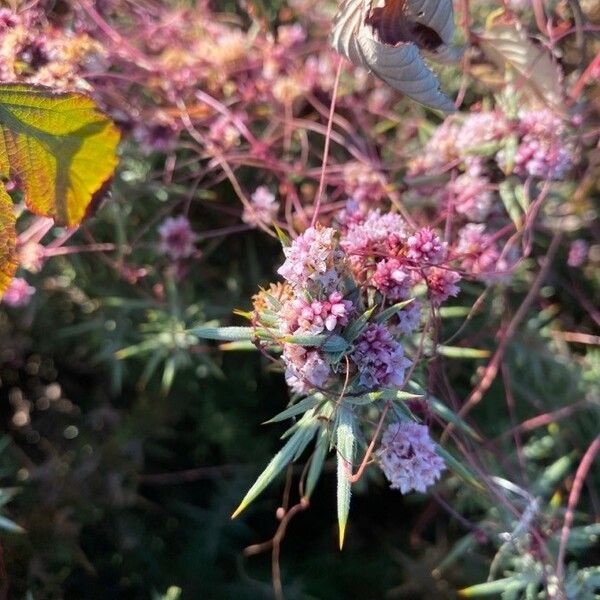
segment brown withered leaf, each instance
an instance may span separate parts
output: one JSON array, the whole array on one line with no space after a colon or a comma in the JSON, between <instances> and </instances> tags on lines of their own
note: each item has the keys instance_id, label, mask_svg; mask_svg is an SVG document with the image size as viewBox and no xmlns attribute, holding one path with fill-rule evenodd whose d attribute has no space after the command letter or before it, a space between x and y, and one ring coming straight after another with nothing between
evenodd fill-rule
<instances>
[{"instance_id":1,"label":"brown withered leaf","mask_svg":"<svg viewBox=\"0 0 600 600\"><path fill-rule=\"evenodd\" d=\"M423 54L441 61L456 60L460 53L449 45L454 32L452 0L344 0L334 20L331 41L334 48L356 65L366 68L389 85L420 103L435 109L449 112L454 111L454 105L448 97L440 91L438 80L424 61Z\"/></svg>"}]
</instances>

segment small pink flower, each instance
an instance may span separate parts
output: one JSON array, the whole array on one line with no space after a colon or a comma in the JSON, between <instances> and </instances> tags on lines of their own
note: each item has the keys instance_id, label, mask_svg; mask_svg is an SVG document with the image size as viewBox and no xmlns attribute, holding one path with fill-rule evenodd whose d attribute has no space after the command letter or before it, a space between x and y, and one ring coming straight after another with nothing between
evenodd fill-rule
<instances>
[{"instance_id":1,"label":"small pink flower","mask_svg":"<svg viewBox=\"0 0 600 600\"><path fill-rule=\"evenodd\" d=\"M162 252L170 256L173 260L177 260L187 258L193 254L195 250L195 243L197 240L197 235L193 232L190 222L184 215L174 218L170 217L164 220L158 229L160 237L160 242L159 247Z\"/></svg>"},{"instance_id":2,"label":"small pink flower","mask_svg":"<svg viewBox=\"0 0 600 600\"><path fill-rule=\"evenodd\" d=\"M274 194L265 186L259 186L251 196L251 202L250 206L245 206L243 211L242 220L246 223L255 227L260 224L267 225L271 224L277 215L278 209L278 204Z\"/></svg>"},{"instance_id":3,"label":"small pink flower","mask_svg":"<svg viewBox=\"0 0 600 600\"><path fill-rule=\"evenodd\" d=\"M426 281L430 299L433 304L438 306L445 301L451 296L456 296L460 290L456 284L461 280L459 274L452 270L436 267L432 267L426 271Z\"/></svg>"},{"instance_id":4,"label":"small pink flower","mask_svg":"<svg viewBox=\"0 0 600 600\"><path fill-rule=\"evenodd\" d=\"M412 281L410 273L406 269L406 265L396 258L379 261L371 281L374 287L384 295L391 301L396 301L407 298L408 296Z\"/></svg>"},{"instance_id":5,"label":"small pink flower","mask_svg":"<svg viewBox=\"0 0 600 600\"><path fill-rule=\"evenodd\" d=\"M35 288L29 285L25 279L17 277L15 277L12 281L2 297L2 301L6 304L13 307L23 307L27 305L35 292Z\"/></svg>"},{"instance_id":6,"label":"small pink flower","mask_svg":"<svg viewBox=\"0 0 600 600\"><path fill-rule=\"evenodd\" d=\"M409 259L420 263L424 262L431 263L441 261L445 256L445 246L434 231L426 227L417 231L407 239L407 245L408 249L407 256Z\"/></svg>"},{"instance_id":7,"label":"small pink flower","mask_svg":"<svg viewBox=\"0 0 600 600\"><path fill-rule=\"evenodd\" d=\"M390 488L399 490L404 494L414 491L423 492L440 478L441 474L446 467L442 458L437 455L434 442L430 439L428 428L424 425L406 421L393 423L389 425L383 435L378 455L381 467L390 484Z\"/></svg>"},{"instance_id":8,"label":"small pink flower","mask_svg":"<svg viewBox=\"0 0 600 600\"><path fill-rule=\"evenodd\" d=\"M565 128L562 120L551 111L546 109L537 111L525 111L521 113L518 128L521 138L514 160L514 172L524 177L531 176L541 179L562 180L575 162L575 151L565 138ZM497 157L498 162L502 168L506 160L505 153L501 151Z\"/></svg>"},{"instance_id":9,"label":"small pink flower","mask_svg":"<svg viewBox=\"0 0 600 600\"><path fill-rule=\"evenodd\" d=\"M284 249L286 260L277 272L293 286L301 288L307 285L310 281L320 283L329 288L337 283L338 276L335 271L337 257L339 253L337 245L336 231L331 228L314 228L310 227L289 246Z\"/></svg>"},{"instance_id":10,"label":"small pink flower","mask_svg":"<svg viewBox=\"0 0 600 600\"><path fill-rule=\"evenodd\" d=\"M451 208L468 219L474 221L480 221L485 220L492 208L494 199L491 183L487 177L477 174L477 172L469 170L448 183L442 195L442 202L449 208Z\"/></svg>"},{"instance_id":11,"label":"small pink flower","mask_svg":"<svg viewBox=\"0 0 600 600\"><path fill-rule=\"evenodd\" d=\"M570 247L568 258L568 265L572 267L579 267L583 265L586 261L588 257L589 246L587 242L582 239L578 239L573 242Z\"/></svg>"},{"instance_id":12,"label":"small pink flower","mask_svg":"<svg viewBox=\"0 0 600 600\"><path fill-rule=\"evenodd\" d=\"M370 389L374 389L392 386L399 386L403 384L405 371L412 363L405 358L403 347L392 335L387 327L382 324L369 324L357 340L351 358L358 368L360 384Z\"/></svg>"},{"instance_id":13,"label":"small pink flower","mask_svg":"<svg viewBox=\"0 0 600 600\"><path fill-rule=\"evenodd\" d=\"M283 331L291 333L304 333L319 334L325 330L332 331L339 325L343 326L348 323L348 315L352 308L352 302L344 299L340 292L332 292L326 301L314 301L310 302L301 298L297 298L285 304L279 314L282 321L281 327Z\"/></svg>"},{"instance_id":14,"label":"small pink flower","mask_svg":"<svg viewBox=\"0 0 600 600\"><path fill-rule=\"evenodd\" d=\"M297 393L306 393L315 388L323 388L325 385L331 373L331 369L317 350L308 350L304 347L294 344L284 344L284 348L282 358L286 367L285 374L286 382L292 390Z\"/></svg>"}]
</instances>

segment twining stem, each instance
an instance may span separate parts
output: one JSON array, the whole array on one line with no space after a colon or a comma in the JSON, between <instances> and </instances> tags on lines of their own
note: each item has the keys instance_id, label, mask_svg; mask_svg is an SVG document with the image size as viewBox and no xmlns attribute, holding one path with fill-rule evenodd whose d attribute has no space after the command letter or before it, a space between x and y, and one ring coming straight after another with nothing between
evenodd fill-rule
<instances>
[{"instance_id":1,"label":"twining stem","mask_svg":"<svg viewBox=\"0 0 600 600\"><path fill-rule=\"evenodd\" d=\"M342 57L339 56L332 95L325 143L321 172L320 181L311 222L311 227L314 227L318 219L324 190L327 164L330 146L330 141L335 111L335 107L337 99L337 95L342 68Z\"/></svg>"},{"instance_id":2,"label":"twining stem","mask_svg":"<svg viewBox=\"0 0 600 600\"><path fill-rule=\"evenodd\" d=\"M587 450L582 459L577 470L572 488L569 495L567 510L565 514L563 528L562 528L557 561L557 567L556 574L559 581L563 578L564 562L566 552L566 548L574 516L574 511L580 496L584 481L590 468L596 456L600 451L600 434L592 443Z\"/></svg>"},{"instance_id":3,"label":"twining stem","mask_svg":"<svg viewBox=\"0 0 600 600\"><path fill-rule=\"evenodd\" d=\"M464 418L473 407L479 403L495 379L498 372L507 347L534 300L535 300L549 270L554 256L559 246L562 235L558 232L553 238L545 258L544 263L523 302L510 322L500 342L496 351L485 370L479 383L467 399L457 414L460 418ZM454 428L453 424L449 423L441 437L442 444L446 441L450 433Z\"/></svg>"}]
</instances>

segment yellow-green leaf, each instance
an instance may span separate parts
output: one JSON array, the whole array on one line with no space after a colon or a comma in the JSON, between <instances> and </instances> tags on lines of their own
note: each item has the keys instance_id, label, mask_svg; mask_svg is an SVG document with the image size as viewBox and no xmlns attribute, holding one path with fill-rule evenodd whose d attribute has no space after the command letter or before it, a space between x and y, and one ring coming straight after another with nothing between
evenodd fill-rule
<instances>
[{"instance_id":1,"label":"yellow-green leaf","mask_svg":"<svg viewBox=\"0 0 600 600\"><path fill-rule=\"evenodd\" d=\"M11 198L0 183L0 298L7 289L15 273L17 267L16 244L16 231L15 224L16 220L11 199Z\"/></svg>"},{"instance_id":2,"label":"yellow-green leaf","mask_svg":"<svg viewBox=\"0 0 600 600\"><path fill-rule=\"evenodd\" d=\"M54 92L47 87L4 83L0 87L0 173L17 181L24 194L28 208L34 213L55 218L57 223L69 226L77 225L84 217L93 198L111 178L117 163L116 150L120 135L110 118L101 112L91 98L76 92Z\"/></svg>"}]
</instances>

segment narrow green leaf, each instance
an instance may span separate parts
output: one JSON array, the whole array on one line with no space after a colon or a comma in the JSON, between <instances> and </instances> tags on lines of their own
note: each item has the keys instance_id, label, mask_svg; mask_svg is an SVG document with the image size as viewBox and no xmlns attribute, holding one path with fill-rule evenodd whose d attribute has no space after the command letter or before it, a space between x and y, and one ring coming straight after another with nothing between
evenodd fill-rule
<instances>
[{"instance_id":1,"label":"narrow green leaf","mask_svg":"<svg viewBox=\"0 0 600 600\"><path fill-rule=\"evenodd\" d=\"M490 356L490 351L482 349L470 348L451 346L440 345L436 347L437 353L448 358L471 359L475 359L486 358Z\"/></svg>"},{"instance_id":2,"label":"narrow green leaf","mask_svg":"<svg viewBox=\"0 0 600 600\"><path fill-rule=\"evenodd\" d=\"M284 248L291 245L291 241L288 235L276 224L274 224L275 230L278 238L280 242Z\"/></svg>"},{"instance_id":3,"label":"narrow green leaf","mask_svg":"<svg viewBox=\"0 0 600 600\"><path fill-rule=\"evenodd\" d=\"M346 403L357 406L362 406L381 400L387 401L404 402L408 400L413 400L423 398L423 394L415 394L401 390L384 390L380 391L370 392L355 397L349 396L344 399Z\"/></svg>"},{"instance_id":4,"label":"narrow green leaf","mask_svg":"<svg viewBox=\"0 0 600 600\"><path fill-rule=\"evenodd\" d=\"M322 471L323 465L328 452L329 439L329 433L327 427L321 427L321 429L309 467L307 475L304 496L309 499L311 496L315 488Z\"/></svg>"},{"instance_id":5,"label":"narrow green leaf","mask_svg":"<svg viewBox=\"0 0 600 600\"><path fill-rule=\"evenodd\" d=\"M344 337L350 345L361 333L366 326L372 314L376 307L374 306L367 310L359 317L348 326L344 331Z\"/></svg>"},{"instance_id":6,"label":"narrow green leaf","mask_svg":"<svg viewBox=\"0 0 600 600\"><path fill-rule=\"evenodd\" d=\"M162 379L161 386L161 391L162 395L166 397L170 391L175 377L176 376L177 366L176 360L174 356L170 356L165 362Z\"/></svg>"},{"instance_id":7,"label":"narrow green leaf","mask_svg":"<svg viewBox=\"0 0 600 600\"><path fill-rule=\"evenodd\" d=\"M232 518L237 517L276 477L286 465L290 463L300 450L304 449L316 431L317 426L315 416L311 413L304 416L298 424L298 428L279 452L275 455L247 493L238 507L233 514Z\"/></svg>"},{"instance_id":8,"label":"narrow green leaf","mask_svg":"<svg viewBox=\"0 0 600 600\"><path fill-rule=\"evenodd\" d=\"M480 584L478 584L458 591L460 596L469 598L473 597L492 596L498 597L498 594L501 594L507 591L517 591L525 588L529 581L529 579L521 576L514 576Z\"/></svg>"},{"instance_id":9,"label":"narrow green leaf","mask_svg":"<svg viewBox=\"0 0 600 600\"><path fill-rule=\"evenodd\" d=\"M551 494L558 483L564 479L571 469L573 464L573 457L568 455L560 458L544 470L541 476L536 481L533 486L533 495L538 496L546 496Z\"/></svg>"},{"instance_id":10,"label":"narrow green leaf","mask_svg":"<svg viewBox=\"0 0 600 600\"><path fill-rule=\"evenodd\" d=\"M16 496L20 491L20 489L15 487L10 488L0 488L0 506L4 506L6 504Z\"/></svg>"},{"instance_id":11,"label":"narrow green leaf","mask_svg":"<svg viewBox=\"0 0 600 600\"><path fill-rule=\"evenodd\" d=\"M471 307L463 306L443 306L438 309L439 314L442 319L449 318L463 318L469 315L472 309Z\"/></svg>"},{"instance_id":12,"label":"narrow green leaf","mask_svg":"<svg viewBox=\"0 0 600 600\"><path fill-rule=\"evenodd\" d=\"M0 530L4 530L13 533L25 533L25 530L21 526L9 519L5 517L0 515Z\"/></svg>"},{"instance_id":13,"label":"narrow green leaf","mask_svg":"<svg viewBox=\"0 0 600 600\"><path fill-rule=\"evenodd\" d=\"M355 439L353 427L354 427L354 419L350 410L342 406L336 433L337 459L337 506L339 530L339 546L341 550L343 546L350 505L351 493L351 483L348 479L352 472L354 457Z\"/></svg>"},{"instance_id":14,"label":"narrow green leaf","mask_svg":"<svg viewBox=\"0 0 600 600\"><path fill-rule=\"evenodd\" d=\"M154 337L138 344L127 347L120 350L115 353L115 358L118 360L123 360L130 357L156 350L163 345L163 341L158 337Z\"/></svg>"},{"instance_id":15,"label":"narrow green leaf","mask_svg":"<svg viewBox=\"0 0 600 600\"><path fill-rule=\"evenodd\" d=\"M202 339L207 339L221 341L237 341L252 340L257 337L257 330L251 327L198 327L189 330L188 333L196 336Z\"/></svg>"},{"instance_id":16,"label":"narrow green leaf","mask_svg":"<svg viewBox=\"0 0 600 600\"><path fill-rule=\"evenodd\" d=\"M414 302L414 298L413 298L397 303L381 312L375 318L376 323L384 323L401 310L407 306Z\"/></svg>"},{"instance_id":17,"label":"narrow green leaf","mask_svg":"<svg viewBox=\"0 0 600 600\"><path fill-rule=\"evenodd\" d=\"M146 363L143 371L138 382L138 389L144 390L156 371L161 361L165 359L168 353L166 349L157 349Z\"/></svg>"},{"instance_id":18,"label":"narrow green leaf","mask_svg":"<svg viewBox=\"0 0 600 600\"><path fill-rule=\"evenodd\" d=\"M466 554L477 547L477 541L474 533L470 533L457 541L450 551L439 564L435 569L433 573L436 578L440 576L445 570L454 564Z\"/></svg>"},{"instance_id":19,"label":"narrow green leaf","mask_svg":"<svg viewBox=\"0 0 600 600\"><path fill-rule=\"evenodd\" d=\"M318 403L323 401L325 399L320 395L313 395L305 398L281 412L271 419L264 422L263 424L269 424L282 421L305 412L315 407Z\"/></svg>"},{"instance_id":20,"label":"narrow green leaf","mask_svg":"<svg viewBox=\"0 0 600 600\"><path fill-rule=\"evenodd\" d=\"M245 340L240 341L223 343L218 346L219 350L224 351L256 351L257 349L256 345L251 341Z\"/></svg>"},{"instance_id":21,"label":"narrow green leaf","mask_svg":"<svg viewBox=\"0 0 600 600\"><path fill-rule=\"evenodd\" d=\"M510 180L501 181L499 188L499 193L508 214L518 230L520 230L522 226L522 211L515 194L512 182Z\"/></svg>"},{"instance_id":22,"label":"narrow green leaf","mask_svg":"<svg viewBox=\"0 0 600 600\"><path fill-rule=\"evenodd\" d=\"M474 473L467 466L462 463L443 447L436 445L436 453L443 458L449 468L458 476L471 485L483 491L484 487L479 481Z\"/></svg>"},{"instance_id":23,"label":"narrow green leaf","mask_svg":"<svg viewBox=\"0 0 600 600\"><path fill-rule=\"evenodd\" d=\"M337 353L346 351L349 345L347 341L343 337L336 335L331 335L327 337L327 338L322 347L325 352L333 353Z\"/></svg>"},{"instance_id":24,"label":"narrow green leaf","mask_svg":"<svg viewBox=\"0 0 600 600\"><path fill-rule=\"evenodd\" d=\"M482 441L478 433L460 417L439 400L433 397L428 397L428 403L434 413L435 413L445 421L453 424L477 441Z\"/></svg>"}]
</instances>

